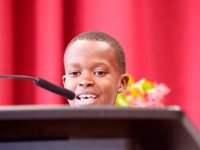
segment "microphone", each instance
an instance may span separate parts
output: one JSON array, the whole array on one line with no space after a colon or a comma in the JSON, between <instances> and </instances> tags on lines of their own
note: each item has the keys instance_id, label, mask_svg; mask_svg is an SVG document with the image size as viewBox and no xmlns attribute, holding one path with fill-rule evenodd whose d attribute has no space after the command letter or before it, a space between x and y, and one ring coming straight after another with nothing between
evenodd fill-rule
<instances>
[{"instance_id":1,"label":"microphone","mask_svg":"<svg viewBox=\"0 0 200 150\"><path fill-rule=\"evenodd\" d=\"M62 87L60 87L42 78L38 77L35 78L30 76L20 75L0 75L0 78L3 78L18 79L31 80L32 81L38 86L52 92L65 97L69 99L69 100L73 100L75 96L75 93L69 90Z\"/></svg>"}]
</instances>

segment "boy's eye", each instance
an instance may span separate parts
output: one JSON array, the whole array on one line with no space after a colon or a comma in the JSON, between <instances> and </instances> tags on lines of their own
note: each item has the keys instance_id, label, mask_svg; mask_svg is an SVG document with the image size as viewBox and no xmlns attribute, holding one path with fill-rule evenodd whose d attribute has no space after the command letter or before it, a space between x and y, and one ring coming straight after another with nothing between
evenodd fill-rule
<instances>
[{"instance_id":1,"label":"boy's eye","mask_svg":"<svg viewBox=\"0 0 200 150\"><path fill-rule=\"evenodd\" d=\"M107 73L106 72L102 71L96 71L95 70L94 75L99 76L103 76Z\"/></svg>"},{"instance_id":2,"label":"boy's eye","mask_svg":"<svg viewBox=\"0 0 200 150\"><path fill-rule=\"evenodd\" d=\"M76 71L72 71L68 73L69 76L73 76L74 77L80 75L80 72Z\"/></svg>"}]
</instances>

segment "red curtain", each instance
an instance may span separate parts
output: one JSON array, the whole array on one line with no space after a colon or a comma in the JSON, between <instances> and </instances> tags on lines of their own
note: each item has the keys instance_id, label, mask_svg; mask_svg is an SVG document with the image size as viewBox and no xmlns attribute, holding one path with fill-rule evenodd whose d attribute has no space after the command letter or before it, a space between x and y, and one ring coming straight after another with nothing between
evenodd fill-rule
<instances>
[{"instance_id":1,"label":"red curtain","mask_svg":"<svg viewBox=\"0 0 200 150\"><path fill-rule=\"evenodd\" d=\"M70 0L4 0L0 0L0 74L19 74L42 77L58 85L62 86L62 76L64 72L63 65L63 55L65 47L71 38L83 31L92 30L96 30L106 32L117 38L124 48L127 60L127 72L133 75L136 81L144 77L152 81L162 82L167 84L171 88L171 92L167 99L167 105L180 105L195 125L200 129L200 111L199 107L200 103L200 94L199 90L200 80L200 2L199 0L170 0L166 1L154 0ZM37 87L30 81L0 79L0 105L27 104L65 104L66 102L62 97Z\"/></svg>"}]
</instances>

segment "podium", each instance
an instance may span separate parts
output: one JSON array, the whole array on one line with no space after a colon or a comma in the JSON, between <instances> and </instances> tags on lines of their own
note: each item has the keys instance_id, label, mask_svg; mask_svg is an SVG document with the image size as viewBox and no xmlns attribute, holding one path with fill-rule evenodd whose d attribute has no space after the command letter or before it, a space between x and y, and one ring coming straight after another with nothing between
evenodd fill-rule
<instances>
[{"instance_id":1,"label":"podium","mask_svg":"<svg viewBox=\"0 0 200 150\"><path fill-rule=\"evenodd\" d=\"M101 149L106 150L184 150L200 150L200 137L199 133L184 114L181 109L177 107L155 108L136 108L110 107L95 107L71 108L68 106L63 105L59 106L0 106L0 149L5 150L97 150Z\"/></svg>"}]
</instances>

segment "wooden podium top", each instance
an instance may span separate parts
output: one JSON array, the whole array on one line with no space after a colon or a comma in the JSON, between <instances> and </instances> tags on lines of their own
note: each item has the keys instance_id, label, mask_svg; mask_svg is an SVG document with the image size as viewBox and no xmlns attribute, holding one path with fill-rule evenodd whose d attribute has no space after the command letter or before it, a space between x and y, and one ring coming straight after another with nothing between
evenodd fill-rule
<instances>
[{"instance_id":1,"label":"wooden podium top","mask_svg":"<svg viewBox=\"0 0 200 150\"><path fill-rule=\"evenodd\" d=\"M96 118L101 119L101 118L106 119L115 119L113 118L120 119L118 118L125 119L168 119L172 120L173 119L178 120L176 119L181 119L183 113L180 108L181 107L176 106L160 108L131 108L125 107L105 106L79 107L70 107L67 105L50 105L52 106L46 105L16 105L14 106L0 106L0 120L19 120L24 119L22 120L43 119L59 119L57 118L67 119L71 118L76 119Z\"/></svg>"},{"instance_id":2,"label":"wooden podium top","mask_svg":"<svg viewBox=\"0 0 200 150\"><path fill-rule=\"evenodd\" d=\"M25 106L0 106L0 141L12 141L35 140L47 140L79 138L79 139L90 138L94 139L103 138L107 139L110 138L124 138L133 139L145 149L166 149L187 150L185 149L195 150L200 148L200 140L198 131L194 127L184 114L179 107L151 108L138 108L112 107L92 107L72 108L66 105L56 106Z\"/></svg>"}]
</instances>

